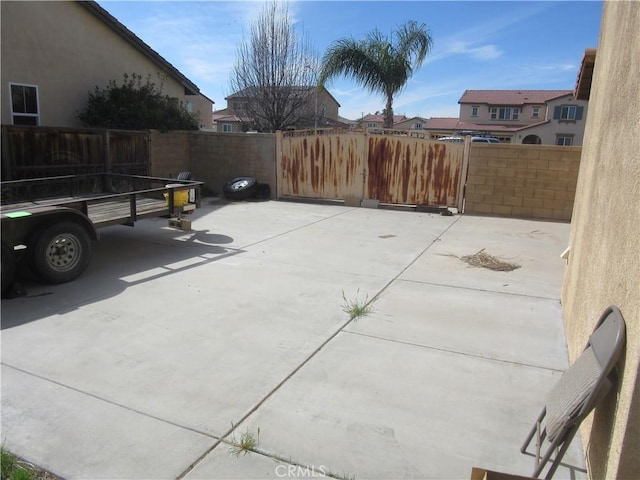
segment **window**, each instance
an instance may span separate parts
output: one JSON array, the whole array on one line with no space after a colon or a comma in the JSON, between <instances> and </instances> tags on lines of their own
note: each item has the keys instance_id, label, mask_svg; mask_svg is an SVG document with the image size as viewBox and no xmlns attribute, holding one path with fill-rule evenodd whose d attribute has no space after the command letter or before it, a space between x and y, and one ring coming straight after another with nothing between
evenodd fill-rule
<instances>
[{"instance_id":1,"label":"window","mask_svg":"<svg viewBox=\"0 0 640 480\"><path fill-rule=\"evenodd\" d=\"M378 127L378 123L374 122L368 122L367 125L368 128L376 128Z\"/></svg>"},{"instance_id":2,"label":"window","mask_svg":"<svg viewBox=\"0 0 640 480\"><path fill-rule=\"evenodd\" d=\"M471 112L471 116L473 117L477 117L478 115L478 111L479 107L477 106L472 106Z\"/></svg>"},{"instance_id":3,"label":"window","mask_svg":"<svg viewBox=\"0 0 640 480\"><path fill-rule=\"evenodd\" d=\"M225 133L230 133L234 130L233 129L231 124L224 124L222 125L223 129L222 131Z\"/></svg>"},{"instance_id":4,"label":"window","mask_svg":"<svg viewBox=\"0 0 640 480\"><path fill-rule=\"evenodd\" d=\"M532 107L532 118L539 118L540 108L541 107Z\"/></svg>"},{"instance_id":5,"label":"window","mask_svg":"<svg viewBox=\"0 0 640 480\"><path fill-rule=\"evenodd\" d=\"M29 85L10 84L12 111L12 121L14 125L39 125L38 93L37 86Z\"/></svg>"},{"instance_id":6,"label":"window","mask_svg":"<svg viewBox=\"0 0 640 480\"><path fill-rule=\"evenodd\" d=\"M565 120L575 120L576 116L576 106L562 106L561 109L560 119Z\"/></svg>"},{"instance_id":7,"label":"window","mask_svg":"<svg viewBox=\"0 0 640 480\"><path fill-rule=\"evenodd\" d=\"M491 119L496 120L517 120L519 117L520 108L516 107L513 108L509 107L490 107L490 113Z\"/></svg>"},{"instance_id":8,"label":"window","mask_svg":"<svg viewBox=\"0 0 640 480\"><path fill-rule=\"evenodd\" d=\"M571 146L573 143L573 136L571 135L558 135L556 138L556 145L563 146Z\"/></svg>"},{"instance_id":9,"label":"window","mask_svg":"<svg viewBox=\"0 0 640 480\"><path fill-rule=\"evenodd\" d=\"M563 105L554 107L554 114L553 118L556 120L567 121L571 121L582 120L584 107L580 106L572 105Z\"/></svg>"},{"instance_id":10,"label":"window","mask_svg":"<svg viewBox=\"0 0 640 480\"><path fill-rule=\"evenodd\" d=\"M415 122L417 123L413 124L412 129L421 129L423 128L423 124L419 122Z\"/></svg>"}]
</instances>

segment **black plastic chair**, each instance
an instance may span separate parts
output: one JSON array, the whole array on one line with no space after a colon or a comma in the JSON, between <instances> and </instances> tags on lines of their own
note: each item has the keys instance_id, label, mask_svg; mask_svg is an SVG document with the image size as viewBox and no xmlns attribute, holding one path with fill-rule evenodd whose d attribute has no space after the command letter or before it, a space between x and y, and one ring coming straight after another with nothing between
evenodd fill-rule
<instances>
[{"instance_id":1,"label":"black plastic chair","mask_svg":"<svg viewBox=\"0 0 640 480\"><path fill-rule=\"evenodd\" d=\"M625 341L625 322L617 306L609 306L602 314L582 353L563 375L547 396L546 404L527 437L521 448L521 453L535 455L535 466L532 477L538 478L548 463L552 462L545 478L548 480L552 478L582 421L606 395L614 385L616 380L616 373L614 369L621 355ZM536 453L527 452L527 449L535 437ZM558 450L553 458L554 450Z\"/></svg>"}]
</instances>

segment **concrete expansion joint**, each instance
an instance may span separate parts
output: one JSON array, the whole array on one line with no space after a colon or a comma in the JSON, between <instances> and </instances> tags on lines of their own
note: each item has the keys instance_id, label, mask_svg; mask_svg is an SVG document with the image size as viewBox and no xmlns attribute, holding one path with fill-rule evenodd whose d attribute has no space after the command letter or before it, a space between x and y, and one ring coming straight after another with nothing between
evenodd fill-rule
<instances>
[{"instance_id":1,"label":"concrete expansion joint","mask_svg":"<svg viewBox=\"0 0 640 480\"><path fill-rule=\"evenodd\" d=\"M0 365L21 373L54 385L70 390L80 394L108 404L157 421L182 429L190 431L218 441L221 440L217 437L209 433L184 425L165 419L111 400L105 398L93 393L85 391L38 374L0 361Z\"/></svg>"},{"instance_id":2,"label":"concrete expansion joint","mask_svg":"<svg viewBox=\"0 0 640 480\"><path fill-rule=\"evenodd\" d=\"M553 372L561 373L565 370L546 367L529 363L512 361L479 354L429 345L388 338L375 335L352 331L344 330L345 334L355 335L392 343L410 346L418 348L425 349L461 356L478 359L485 361L522 367L528 367Z\"/></svg>"},{"instance_id":3,"label":"concrete expansion joint","mask_svg":"<svg viewBox=\"0 0 640 480\"><path fill-rule=\"evenodd\" d=\"M319 219L315 221L306 224L289 230L276 235L271 236L255 242L247 244L239 248L239 250L243 250L253 246L261 244L267 242L271 240L285 236L297 231L303 230L309 227L314 225L334 218L348 213L348 211L342 211L328 217Z\"/></svg>"},{"instance_id":4,"label":"concrete expansion joint","mask_svg":"<svg viewBox=\"0 0 640 480\"><path fill-rule=\"evenodd\" d=\"M410 279L398 279L399 282L403 282L419 284L430 285L432 286L449 288L482 292L494 294L499 294L536 299L554 301L560 302L560 297L552 297L526 294L522 293L497 290L485 289L459 285L454 285L439 283Z\"/></svg>"},{"instance_id":5,"label":"concrete expansion joint","mask_svg":"<svg viewBox=\"0 0 640 480\"><path fill-rule=\"evenodd\" d=\"M261 398L241 417L237 423L233 424L231 428L222 435L218 442L209 448L202 454L177 477L177 480L181 480L199 464L210 453L222 443L230 445L225 439L231 435L254 413L283 386L291 379L326 346L354 320L350 319L345 322L333 333L286 375L265 395ZM252 450L253 452L279 460L284 461L282 458L259 451ZM299 464L288 462L295 466Z\"/></svg>"},{"instance_id":6,"label":"concrete expansion joint","mask_svg":"<svg viewBox=\"0 0 640 480\"><path fill-rule=\"evenodd\" d=\"M176 480L181 480L199 464L210 453L222 443L227 445L231 445L226 439L231 435L254 413L270 398L286 384L290 380L337 336L344 331L347 326L356 320L350 318L337 329L314 350L277 383L270 391L256 402L240 419L237 423L233 424L231 428L222 435L218 442L209 448L202 454L178 476ZM275 455L257 449L250 451L264 456L296 466L304 467L304 465L299 464ZM327 474L325 475L334 478L340 478Z\"/></svg>"}]
</instances>

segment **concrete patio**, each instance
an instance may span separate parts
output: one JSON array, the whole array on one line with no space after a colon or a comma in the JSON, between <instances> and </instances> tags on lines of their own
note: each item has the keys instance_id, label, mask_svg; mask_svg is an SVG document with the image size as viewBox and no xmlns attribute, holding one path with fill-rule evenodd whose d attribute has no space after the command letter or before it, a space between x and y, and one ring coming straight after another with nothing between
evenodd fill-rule
<instances>
[{"instance_id":1,"label":"concrete patio","mask_svg":"<svg viewBox=\"0 0 640 480\"><path fill-rule=\"evenodd\" d=\"M135 226L103 229L89 270L75 283L53 286L25 282L28 296L2 302L2 441L6 449L64 478L137 479L243 479L332 477L350 479L468 479L473 466L522 475L533 471L533 458L518 451L549 390L568 365L560 299L564 263L559 256L568 243L569 224L473 216L440 216L435 214L284 202L227 203L210 199L192 216L193 232L169 230L166 219L144 220ZM522 267L507 273L470 267L459 258L482 250ZM579 439L575 440L555 478L586 478ZM372 315L351 321L343 309L344 299L363 302L374 298ZM244 432L258 439L257 451L234 456L228 442L238 441Z\"/></svg>"}]
</instances>

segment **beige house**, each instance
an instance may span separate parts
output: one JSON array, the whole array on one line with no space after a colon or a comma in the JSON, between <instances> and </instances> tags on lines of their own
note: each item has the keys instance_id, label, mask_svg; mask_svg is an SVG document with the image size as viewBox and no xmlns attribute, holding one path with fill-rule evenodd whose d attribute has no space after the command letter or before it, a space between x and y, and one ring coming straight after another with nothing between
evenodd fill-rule
<instances>
[{"instance_id":1,"label":"beige house","mask_svg":"<svg viewBox=\"0 0 640 480\"><path fill-rule=\"evenodd\" d=\"M212 116L213 122L213 130L217 132L226 133L242 133L250 130L251 118L235 115L230 109L226 108L225 109L214 111Z\"/></svg>"},{"instance_id":2,"label":"beige house","mask_svg":"<svg viewBox=\"0 0 640 480\"><path fill-rule=\"evenodd\" d=\"M411 118L407 118L401 121L394 123L394 129L401 130L418 130L422 131L425 125L427 120L421 117L413 117Z\"/></svg>"},{"instance_id":3,"label":"beige house","mask_svg":"<svg viewBox=\"0 0 640 480\"><path fill-rule=\"evenodd\" d=\"M2 124L12 124L69 127L80 127L76 114L86 106L89 91L107 86L109 81L122 82L123 74L141 74L145 79L149 74L156 85L163 81L163 92L187 104L187 109L199 115L201 128L212 128L211 116L213 101L202 95L196 85L95 2L59 1L1 1L0 5L1 27L1 87Z\"/></svg>"},{"instance_id":4,"label":"beige house","mask_svg":"<svg viewBox=\"0 0 640 480\"><path fill-rule=\"evenodd\" d=\"M339 126L346 127L339 119L338 111L340 106L336 99L323 87L319 88L311 87L297 87L298 97L302 103L300 119L295 125L291 125L289 129L323 128ZM225 98L227 102L227 108L213 113L214 129L218 132L233 133L250 131L254 128L252 119L248 112L247 103L254 98L250 88L234 93Z\"/></svg>"},{"instance_id":5,"label":"beige house","mask_svg":"<svg viewBox=\"0 0 640 480\"><path fill-rule=\"evenodd\" d=\"M369 114L364 116L362 120L362 127L366 129L382 129L384 124L385 119L383 114ZM406 122L412 120L403 115L393 115L393 121L394 127L399 124L403 124Z\"/></svg>"},{"instance_id":6,"label":"beige house","mask_svg":"<svg viewBox=\"0 0 640 480\"><path fill-rule=\"evenodd\" d=\"M597 318L608 305L615 304L619 307L626 323L626 346L620 362L616 386L583 424L581 432L590 479L637 479L640 475L640 246L640 134L640 99L637 80L640 74L640 1L605 1L597 53L586 51L576 90L579 100L589 100L589 115L587 119L569 240L570 250L562 293L563 311L571 362L579 355L595 325Z\"/></svg>"},{"instance_id":7,"label":"beige house","mask_svg":"<svg viewBox=\"0 0 640 480\"><path fill-rule=\"evenodd\" d=\"M588 101L576 99L572 90L466 90L460 99L460 118L432 118L427 121L425 128L434 139L444 136L462 135L478 133L495 137L504 143L559 145L564 146L582 146L586 118Z\"/></svg>"}]
</instances>

